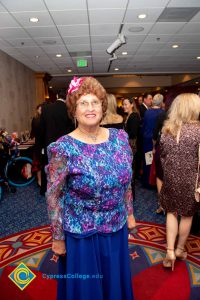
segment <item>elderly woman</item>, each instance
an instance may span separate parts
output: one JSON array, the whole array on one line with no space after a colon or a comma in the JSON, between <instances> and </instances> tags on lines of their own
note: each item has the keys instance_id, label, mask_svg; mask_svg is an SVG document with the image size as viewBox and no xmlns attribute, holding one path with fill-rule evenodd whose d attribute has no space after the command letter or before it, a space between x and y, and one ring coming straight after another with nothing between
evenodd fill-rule
<instances>
[{"instance_id":1,"label":"elderly woman","mask_svg":"<svg viewBox=\"0 0 200 300\"><path fill-rule=\"evenodd\" d=\"M153 148L153 140L152 142L153 135L153 131L155 127L157 119L160 113L163 112L162 107L161 109L163 102L163 98L164 98L162 94L155 94L153 98L152 103L152 107L145 112L144 117L142 132L143 138L143 146L144 160L143 169L142 182L143 186L147 188L150 187L149 183L149 179L151 163L148 159L148 154L152 152Z\"/></svg>"},{"instance_id":2,"label":"elderly woman","mask_svg":"<svg viewBox=\"0 0 200 300\"><path fill-rule=\"evenodd\" d=\"M166 226L167 240L167 252L166 257L163 262L164 267L168 267L174 269L174 265L176 258L184 260L188 256L185 247L190 230L194 213L200 208L200 203L195 200L195 185L197 177L198 167L198 153L200 141L200 123L199 119L200 107L200 98L195 94L191 94L182 94L176 97L171 106L168 117L164 124L160 143L161 151L161 161L163 168L164 175L162 188L160 194L160 201L162 206L167 212ZM175 251L175 242L178 234L178 240ZM178 223L178 216L180 216L180 223Z\"/></svg>"},{"instance_id":3,"label":"elderly woman","mask_svg":"<svg viewBox=\"0 0 200 300\"><path fill-rule=\"evenodd\" d=\"M100 127L100 123L107 108L107 100L105 90L97 80L91 77L75 78L71 81L68 91L67 103L70 116L75 120L77 127L73 132L60 138L57 142L50 144L48 151L49 164L47 169L48 181L47 200L53 238L52 249L55 255L59 256L59 274L65 275L68 279L60 279L58 283L58 299L77 300L98 300L129 300L133 299L129 261L127 224L130 229L135 228L135 220L133 215L131 190L130 186L132 173L131 167L132 157L127 135L123 130L111 129Z\"/></svg>"}]
</instances>

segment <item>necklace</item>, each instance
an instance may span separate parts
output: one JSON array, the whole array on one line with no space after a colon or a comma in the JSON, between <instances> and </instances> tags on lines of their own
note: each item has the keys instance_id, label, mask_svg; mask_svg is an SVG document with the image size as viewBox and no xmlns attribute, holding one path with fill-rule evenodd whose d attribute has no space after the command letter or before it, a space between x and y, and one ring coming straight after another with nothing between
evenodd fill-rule
<instances>
[{"instance_id":1,"label":"necklace","mask_svg":"<svg viewBox=\"0 0 200 300\"><path fill-rule=\"evenodd\" d=\"M98 132L97 130L96 134L92 134L86 133L83 131L78 127L79 131L83 134L88 138L90 139L95 143L96 143L100 128L98 128Z\"/></svg>"}]
</instances>

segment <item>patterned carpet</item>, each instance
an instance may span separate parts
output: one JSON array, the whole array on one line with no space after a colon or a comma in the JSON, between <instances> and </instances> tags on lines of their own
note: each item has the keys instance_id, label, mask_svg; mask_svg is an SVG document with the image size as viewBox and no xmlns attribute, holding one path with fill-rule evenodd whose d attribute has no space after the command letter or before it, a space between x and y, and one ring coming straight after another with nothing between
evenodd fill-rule
<instances>
[{"instance_id":1,"label":"patterned carpet","mask_svg":"<svg viewBox=\"0 0 200 300\"><path fill-rule=\"evenodd\" d=\"M35 182L29 186L21 188L18 188L16 193L14 194L4 190L4 195L3 199L0 203L0 238L10 235L14 233L33 228L49 224L47 213L47 209L46 204L45 197L39 195L39 190ZM165 222L165 217L162 215L157 215L155 211L157 207L157 195L155 190L149 190L141 188L140 182L136 182L136 198L134 202L134 213L136 220L164 224Z\"/></svg>"},{"instance_id":2,"label":"patterned carpet","mask_svg":"<svg viewBox=\"0 0 200 300\"><path fill-rule=\"evenodd\" d=\"M56 296L56 280L51 279L51 283L43 276L46 274L57 274L57 265L55 257L52 258L51 243L51 238L45 198L39 195L38 187L34 183L27 187L18 188L16 193L14 194L4 190L4 196L0 204L0 298L3 300L15 299L20 300L55 300ZM187 250L189 254L186 262L177 261L175 265L175 270L173 273L169 270L164 269L161 262L165 254L165 216L154 213L157 207L157 195L155 190L146 190L141 187L140 182L136 182L136 198L134 202L134 212L137 222L137 228L130 234L129 239L130 257L133 280L133 285L135 300L200 300L200 238L191 234L187 244ZM32 282L22 291L8 277L11 273L22 261L37 276L32 278Z\"/></svg>"},{"instance_id":3,"label":"patterned carpet","mask_svg":"<svg viewBox=\"0 0 200 300\"><path fill-rule=\"evenodd\" d=\"M188 257L187 261L177 261L175 264L175 271L167 270L162 267L162 260L165 254L165 226L146 222L138 222L137 226L129 236L130 257L133 280L133 285L135 300L200 300L200 237L190 235L187 245ZM57 262L50 249L51 245L51 235L49 226L44 226L12 235L0 240L0 287L2 300L14 299L21 300L38 300L42 299L55 300L56 290L56 280L52 278L50 283L46 275L53 274L57 274ZM37 277L25 288L23 292L12 282L8 276L16 267L22 261Z\"/></svg>"},{"instance_id":4,"label":"patterned carpet","mask_svg":"<svg viewBox=\"0 0 200 300\"><path fill-rule=\"evenodd\" d=\"M173 273L170 269L166 269L162 267L162 261L166 253L166 242L165 227L162 225L152 224L145 222L141 222L129 237L129 241L130 255L133 261L131 265L132 269L134 293L136 300L150 299L155 300L200 300L200 238L191 234L187 242L186 249L188 253L187 261L175 261L175 269Z\"/></svg>"}]
</instances>

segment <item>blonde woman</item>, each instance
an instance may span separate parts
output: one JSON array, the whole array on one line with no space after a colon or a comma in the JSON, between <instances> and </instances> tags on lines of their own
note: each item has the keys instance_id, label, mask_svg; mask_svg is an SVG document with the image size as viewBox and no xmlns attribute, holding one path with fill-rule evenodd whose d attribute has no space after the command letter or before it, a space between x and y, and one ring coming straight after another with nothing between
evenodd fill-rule
<instances>
[{"instance_id":1,"label":"blonde woman","mask_svg":"<svg viewBox=\"0 0 200 300\"><path fill-rule=\"evenodd\" d=\"M176 97L171 106L168 117L164 124L160 143L161 151L161 161L164 175L163 180L163 185L160 194L160 202L162 206L167 213L166 226L167 252L165 259L163 261L163 266L171 268L174 270L174 265L176 258L185 260L187 256L185 245L191 228L192 220L194 214L200 207L200 203L196 202L194 192L195 194L195 183L197 174L198 160L198 149L200 141L200 124L199 120L200 106L200 98L195 94L186 93L188 94L182 94ZM175 249L176 236L178 235L178 241ZM180 216L180 223L178 223L178 216Z\"/></svg>"},{"instance_id":2,"label":"blonde woman","mask_svg":"<svg viewBox=\"0 0 200 300\"><path fill-rule=\"evenodd\" d=\"M106 112L106 114L104 118L101 123L102 126L108 128L113 128L122 129L123 127L123 118L121 115L117 114L117 104L115 96L112 94L107 94L108 106Z\"/></svg>"}]
</instances>

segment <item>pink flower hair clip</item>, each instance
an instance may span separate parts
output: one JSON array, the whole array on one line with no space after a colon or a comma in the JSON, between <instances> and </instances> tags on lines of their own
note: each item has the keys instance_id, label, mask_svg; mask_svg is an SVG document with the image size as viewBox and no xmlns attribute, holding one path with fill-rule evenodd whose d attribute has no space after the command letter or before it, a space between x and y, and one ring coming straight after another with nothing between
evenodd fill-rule
<instances>
[{"instance_id":1,"label":"pink flower hair clip","mask_svg":"<svg viewBox=\"0 0 200 300\"><path fill-rule=\"evenodd\" d=\"M78 90L82 83L84 79L85 78L79 78L74 76L70 83L68 90L68 94L70 94Z\"/></svg>"}]
</instances>

